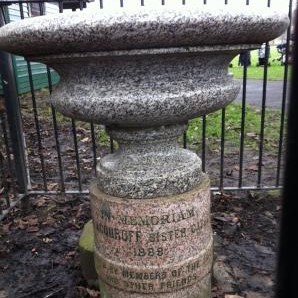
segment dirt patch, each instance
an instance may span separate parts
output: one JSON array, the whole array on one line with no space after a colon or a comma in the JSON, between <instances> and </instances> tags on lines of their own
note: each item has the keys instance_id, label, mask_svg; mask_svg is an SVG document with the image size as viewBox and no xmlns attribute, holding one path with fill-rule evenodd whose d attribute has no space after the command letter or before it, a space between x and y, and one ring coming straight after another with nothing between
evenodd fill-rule
<instances>
[{"instance_id":1,"label":"dirt patch","mask_svg":"<svg viewBox=\"0 0 298 298\"><path fill-rule=\"evenodd\" d=\"M78 240L84 224L90 217L89 197L79 196L50 197L40 196L32 199L32 209L29 214L23 215L19 209L15 209L1 224L0 271L0 292L3 297L20 298L65 298L100 297L98 292L88 288L81 274L79 261ZM240 194L214 195L212 199L212 220L215 243L215 259L213 289L213 297L223 297L227 294L236 294L242 297L273 297L273 291L278 233L279 229L280 199L279 194L267 192L253 193L244 192Z\"/></svg>"}]
</instances>

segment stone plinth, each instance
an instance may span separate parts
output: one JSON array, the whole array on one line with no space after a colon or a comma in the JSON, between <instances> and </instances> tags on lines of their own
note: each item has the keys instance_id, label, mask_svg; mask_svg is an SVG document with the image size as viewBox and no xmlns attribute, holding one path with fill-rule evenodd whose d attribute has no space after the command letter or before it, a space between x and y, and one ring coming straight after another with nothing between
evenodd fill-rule
<instances>
[{"instance_id":1,"label":"stone plinth","mask_svg":"<svg viewBox=\"0 0 298 298\"><path fill-rule=\"evenodd\" d=\"M143 8L127 12L123 9L107 12L99 10L35 18L10 24L0 29L0 48L24 56L29 60L42 62L57 70L61 77L61 82L53 91L49 102L67 116L106 125L107 131L119 144L119 149L114 153L106 156L99 161L97 167L97 180L90 188L95 245L95 267L100 280L101 298L210 298L210 275L212 263L212 234L210 222L209 180L202 172L200 160L196 154L179 147L178 139L186 129L188 120L206 114L223 107L237 97L239 86L228 73L229 62L240 52L251 49L282 34L288 25L288 15L268 8L260 10L248 5L237 9L228 6L217 9L201 5L193 8L181 7L161 7L157 10Z\"/></svg>"},{"instance_id":2,"label":"stone plinth","mask_svg":"<svg viewBox=\"0 0 298 298\"><path fill-rule=\"evenodd\" d=\"M192 190L181 194L144 200L136 199L124 199L108 195L99 190L95 183L91 188L91 205L95 234L95 252L96 268L101 282L107 293L114 293L110 297L125 297L127 291L137 293L134 297L189 297L185 295L194 291L187 288L191 287L205 293L210 291L210 275L212 260L212 248L213 244L210 220L210 201L209 180L206 175L202 175L201 180ZM174 296L177 290L181 296Z\"/></svg>"}]
</instances>

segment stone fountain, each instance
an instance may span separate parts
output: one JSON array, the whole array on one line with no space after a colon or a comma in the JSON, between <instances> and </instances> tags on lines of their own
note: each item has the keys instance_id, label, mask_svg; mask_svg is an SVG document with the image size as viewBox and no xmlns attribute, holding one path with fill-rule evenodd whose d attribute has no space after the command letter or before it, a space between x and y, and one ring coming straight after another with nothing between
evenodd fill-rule
<instances>
[{"instance_id":1,"label":"stone fountain","mask_svg":"<svg viewBox=\"0 0 298 298\"><path fill-rule=\"evenodd\" d=\"M248 6L237 9L226 8L210 9L206 6L191 9L184 7L174 8L164 7L157 10L143 8L129 11L117 10L112 12L96 11L38 17L7 25L0 29L0 48L9 52L25 56L28 60L42 62L55 69L61 75L61 82L53 92L50 101L59 111L74 118L104 124L109 135L118 142L119 148L115 153L107 155L97 163L97 180L90 186L91 206L94 229L95 264L100 283L102 298L139 298L143 297L154 298L205 298L210 297L213 244L210 216L210 192L208 176L201 171L201 161L195 153L181 148L178 143L178 139L186 129L188 120L215 111L235 99L240 87L228 73L228 66L233 57L242 51L251 49L282 34L288 25L288 19L286 15L268 8L259 12Z\"/></svg>"}]
</instances>

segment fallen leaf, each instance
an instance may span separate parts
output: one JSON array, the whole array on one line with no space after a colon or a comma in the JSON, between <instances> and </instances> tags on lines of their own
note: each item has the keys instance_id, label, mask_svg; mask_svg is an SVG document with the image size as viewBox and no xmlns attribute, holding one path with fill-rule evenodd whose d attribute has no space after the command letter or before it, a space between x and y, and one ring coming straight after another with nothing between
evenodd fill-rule
<instances>
[{"instance_id":1,"label":"fallen leaf","mask_svg":"<svg viewBox=\"0 0 298 298\"><path fill-rule=\"evenodd\" d=\"M257 134L254 132L249 132L245 134L249 137L257 137Z\"/></svg>"},{"instance_id":2,"label":"fallen leaf","mask_svg":"<svg viewBox=\"0 0 298 298\"><path fill-rule=\"evenodd\" d=\"M37 227L32 226L34 227L28 227L26 230L29 232L38 232L39 230L39 228Z\"/></svg>"},{"instance_id":3,"label":"fallen leaf","mask_svg":"<svg viewBox=\"0 0 298 298\"><path fill-rule=\"evenodd\" d=\"M14 223L15 223L17 229L23 230L26 229L27 225L28 225L26 221L24 221L21 219L14 219Z\"/></svg>"},{"instance_id":4,"label":"fallen leaf","mask_svg":"<svg viewBox=\"0 0 298 298\"><path fill-rule=\"evenodd\" d=\"M268 211L264 211L266 212L264 213L267 217L272 218L275 216L270 212Z\"/></svg>"},{"instance_id":5,"label":"fallen leaf","mask_svg":"<svg viewBox=\"0 0 298 298\"><path fill-rule=\"evenodd\" d=\"M31 250L32 253L34 254L38 254L38 252L36 248L34 246Z\"/></svg>"},{"instance_id":6,"label":"fallen leaf","mask_svg":"<svg viewBox=\"0 0 298 298\"><path fill-rule=\"evenodd\" d=\"M38 219L36 215L30 215L32 216L27 216L22 219L25 221L26 221L28 226L34 226L38 225Z\"/></svg>"},{"instance_id":7,"label":"fallen leaf","mask_svg":"<svg viewBox=\"0 0 298 298\"><path fill-rule=\"evenodd\" d=\"M100 297L100 293L98 291L87 288L86 290L87 292L90 296L90 297L95 298L99 298Z\"/></svg>"},{"instance_id":8,"label":"fallen leaf","mask_svg":"<svg viewBox=\"0 0 298 298\"><path fill-rule=\"evenodd\" d=\"M249 167L248 166L247 170L254 171L258 171L258 166L257 165L253 165Z\"/></svg>"},{"instance_id":9,"label":"fallen leaf","mask_svg":"<svg viewBox=\"0 0 298 298\"><path fill-rule=\"evenodd\" d=\"M40 197L38 198L35 200L34 200L33 204L38 207L42 207L47 201L48 200L44 197Z\"/></svg>"},{"instance_id":10,"label":"fallen leaf","mask_svg":"<svg viewBox=\"0 0 298 298\"><path fill-rule=\"evenodd\" d=\"M225 294L225 298L245 298L243 296L235 295Z\"/></svg>"},{"instance_id":11,"label":"fallen leaf","mask_svg":"<svg viewBox=\"0 0 298 298\"><path fill-rule=\"evenodd\" d=\"M48 189L51 191L52 190L56 190L58 186L58 183L49 183L48 185Z\"/></svg>"},{"instance_id":12,"label":"fallen leaf","mask_svg":"<svg viewBox=\"0 0 298 298\"><path fill-rule=\"evenodd\" d=\"M86 143L84 142L89 142L90 140L90 138L88 137L86 137L82 139L81 142Z\"/></svg>"},{"instance_id":13,"label":"fallen leaf","mask_svg":"<svg viewBox=\"0 0 298 298\"><path fill-rule=\"evenodd\" d=\"M233 169L229 169L231 170L226 171L226 176L232 176L233 172Z\"/></svg>"},{"instance_id":14,"label":"fallen leaf","mask_svg":"<svg viewBox=\"0 0 298 298\"><path fill-rule=\"evenodd\" d=\"M10 230L10 227L12 223L7 223L9 224L2 225L0 228L0 232L3 234L8 234Z\"/></svg>"},{"instance_id":15,"label":"fallen leaf","mask_svg":"<svg viewBox=\"0 0 298 298\"><path fill-rule=\"evenodd\" d=\"M8 298L9 296L7 292L5 290L1 289L0 290L0 298Z\"/></svg>"}]
</instances>

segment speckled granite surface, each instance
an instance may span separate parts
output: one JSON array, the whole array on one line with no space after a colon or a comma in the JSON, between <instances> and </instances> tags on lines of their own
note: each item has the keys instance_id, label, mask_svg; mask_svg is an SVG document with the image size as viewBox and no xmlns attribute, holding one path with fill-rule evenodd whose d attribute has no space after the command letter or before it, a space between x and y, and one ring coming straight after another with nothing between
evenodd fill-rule
<instances>
[{"instance_id":1,"label":"speckled granite surface","mask_svg":"<svg viewBox=\"0 0 298 298\"><path fill-rule=\"evenodd\" d=\"M110 154L101 159L98 163L97 168L97 186L105 193L116 196L126 198L146 199L161 196L168 196L174 194L182 193L190 190L198 184L201 178L201 162L198 156L191 151L180 148L178 144L178 139L183 133L187 125L172 125L153 128L143 128L139 129L129 128L109 128L108 133L118 142L120 147L114 154Z\"/></svg>"},{"instance_id":2,"label":"speckled granite surface","mask_svg":"<svg viewBox=\"0 0 298 298\"><path fill-rule=\"evenodd\" d=\"M149 9L145 7L129 11L125 11L115 8L112 13L104 10L84 11L64 15L62 19L60 15L31 18L21 22L23 24L13 23L0 29L0 48L23 55L34 55L59 53L100 51L126 49L156 48L184 46L195 46L221 44L250 44L261 43L275 38L284 32L288 23L287 15L269 8L260 10L254 9L253 5L239 8L227 7L210 8L206 5L198 8L178 7L174 9L170 7L159 7L158 10Z\"/></svg>"},{"instance_id":3,"label":"speckled granite surface","mask_svg":"<svg viewBox=\"0 0 298 298\"><path fill-rule=\"evenodd\" d=\"M194 117L208 113L221 107L235 98L239 90L239 86L228 74L228 65L230 61L239 51L235 47L199 48L194 52L187 50L169 53L165 50L160 54L147 54L143 51L137 55L129 55L125 52L116 56L112 53L103 56L99 53L91 58L81 56L64 61L54 58L48 63L61 75L61 82L54 91L50 99L51 103L66 115L84 120L110 125L131 126L148 126L170 124L180 122L185 122Z\"/></svg>"}]
</instances>

